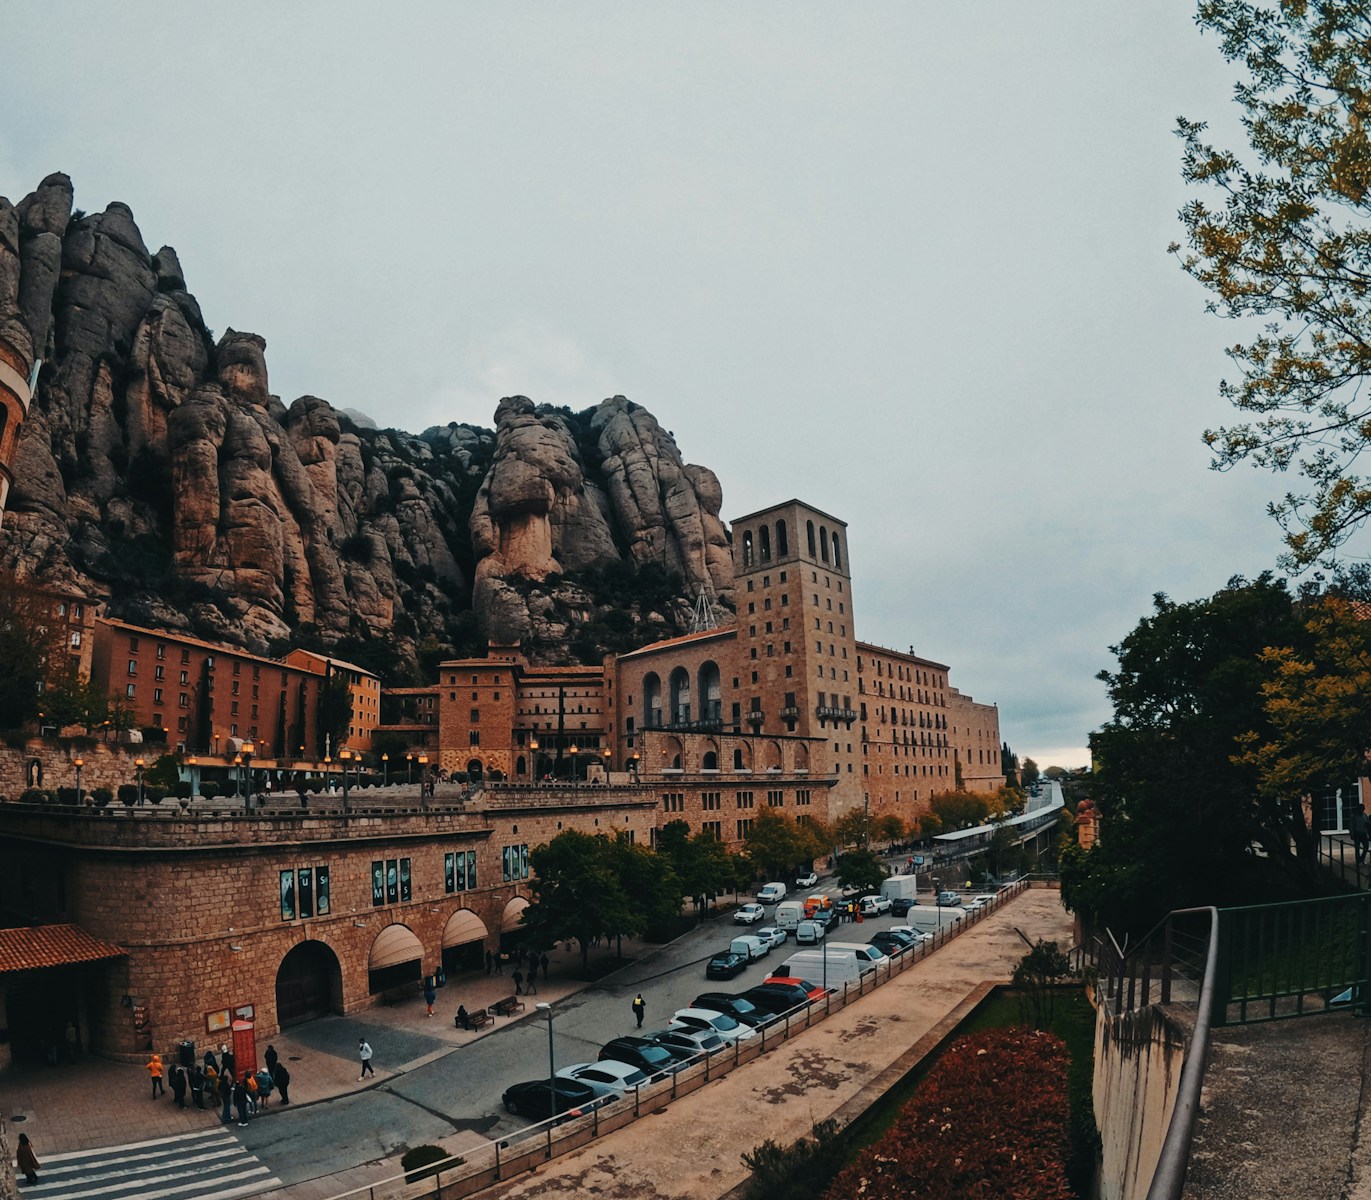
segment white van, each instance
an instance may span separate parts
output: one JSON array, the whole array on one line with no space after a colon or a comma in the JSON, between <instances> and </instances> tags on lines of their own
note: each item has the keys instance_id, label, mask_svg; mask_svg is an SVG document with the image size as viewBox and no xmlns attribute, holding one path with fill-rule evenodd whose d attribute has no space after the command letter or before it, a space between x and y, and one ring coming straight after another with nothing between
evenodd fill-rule
<instances>
[{"instance_id":1,"label":"white van","mask_svg":"<svg viewBox=\"0 0 1371 1200\"><path fill-rule=\"evenodd\" d=\"M732 939L729 949L735 953L744 955L751 961L769 954L771 948L770 943L752 935L743 935Z\"/></svg>"},{"instance_id":2,"label":"white van","mask_svg":"<svg viewBox=\"0 0 1371 1200\"><path fill-rule=\"evenodd\" d=\"M852 951L860 963L867 964L866 969L872 969L878 964L889 958L878 946L868 944L835 942L828 942L829 953L835 950Z\"/></svg>"},{"instance_id":3,"label":"white van","mask_svg":"<svg viewBox=\"0 0 1371 1200\"><path fill-rule=\"evenodd\" d=\"M797 925L794 936L797 945L814 945L823 940L827 931L826 926L820 921L809 919L804 919Z\"/></svg>"},{"instance_id":4,"label":"white van","mask_svg":"<svg viewBox=\"0 0 1371 1200\"><path fill-rule=\"evenodd\" d=\"M792 932L797 929L800 922L805 919L803 902L798 901L783 901L776 907L775 922L778 928Z\"/></svg>"},{"instance_id":5,"label":"white van","mask_svg":"<svg viewBox=\"0 0 1371 1200\"><path fill-rule=\"evenodd\" d=\"M859 960L850 950L835 950L831 945L826 952L822 949L809 949L798 951L787 960L781 969L786 974L805 979L815 984L826 984L830 989L845 983L856 983L864 973L875 969Z\"/></svg>"},{"instance_id":6,"label":"white van","mask_svg":"<svg viewBox=\"0 0 1371 1200\"><path fill-rule=\"evenodd\" d=\"M929 932L950 929L965 919L967 913L965 909L960 907L939 907L918 906L909 909L904 920L914 928Z\"/></svg>"},{"instance_id":7,"label":"white van","mask_svg":"<svg viewBox=\"0 0 1371 1200\"><path fill-rule=\"evenodd\" d=\"M757 894L758 902L765 904L776 903L785 899L787 892L785 884L777 882L770 882L763 885Z\"/></svg>"}]
</instances>

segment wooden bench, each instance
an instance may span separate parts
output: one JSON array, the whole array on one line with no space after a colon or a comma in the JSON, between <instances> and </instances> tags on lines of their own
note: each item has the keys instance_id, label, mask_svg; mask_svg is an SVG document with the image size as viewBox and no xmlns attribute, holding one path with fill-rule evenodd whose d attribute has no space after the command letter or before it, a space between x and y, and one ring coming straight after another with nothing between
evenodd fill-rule
<instances>
[{"instance_id":1,"label":"wooden bench","mask_svg":"<svg viewBox=\"0 0 1371 1200\"><path fill-rule=\"evenodd\" d=\"M525 1004L519 997L511 995L494 1003L489 1008L499 1015L507 1017L525 1009Z\"/></svg>"},{"instance_id":2,"label":"wooden bench","mask_svg":"<svg viewBox=\"0 0 1371 1200\"><path fill-rule=\"evenodd\" d=\"M493 1022L493 1017L486 1009L482 1008L467 1012L467 1028L471 1030L478 1030ZM463 1028L458 1018L454 1016L454 1024L458 1029Z\"/></svg>"}]
</instances>

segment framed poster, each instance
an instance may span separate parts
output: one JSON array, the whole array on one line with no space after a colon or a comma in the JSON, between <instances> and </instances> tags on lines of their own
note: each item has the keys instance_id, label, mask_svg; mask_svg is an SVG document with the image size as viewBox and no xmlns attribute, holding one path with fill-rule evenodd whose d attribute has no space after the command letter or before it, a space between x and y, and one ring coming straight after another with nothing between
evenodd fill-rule
<instances>
[{"instance_id":1,"label":"framed poster","mask_svg":"<svg viewBox=\"0 0 1371 1200\"><path fill-rule=\"evenodd\" d=\"M399 859L400 870L399 875L400 901L405 902L412 900L411 881L411 859L407 857Z\"/></svg>"},{"instance_id":2,"label":"framed poster","mask_svg":"<svg viewBox=\"0 0 1371 1200\"><path fill-rule=\"evenodd\" d=\"M254 1020L255 1010L253 1004L246 1004L235 1007L232 1011L233 1020Z\"/></svg>"},{"instance_id":3,"label":"framed poster","mask_svg":"<svg viewBox=\"0 0 1371 1200\"><path fill-rule=\"evenodd\" d=\"M372 903L374 907L379 906L385 903L385 867L383 861L377 860L371 863L372 875Z\"/></svg>"},{"instance_id":4,"label":"framed poster","mask_svg":"<svg viewBox=\"0 0 1371 1200\"><path fill-rule=\"evenodd\" d=\"M444 857L445 892L450 895L456 891L455 868L455 862L456 854L447 852Z\"/></svg>"},{"instance_id":5,"label":"framed poster","mask_svg":"<svg viewBox=\"0 0 1371 1200\"><path fill-rule=\"evenodd\" d=\"M316 870L316 911L319 916L328 916L330 911L329 867L320 865Z\"/></svg>"},{"instance_id":6,"label":"framed poster","mask_svg":"<svg viewBox=\"0 0 1371 1200\"><path fill-rule=\"evenodd\" d=\"M386 901L393 904L398 902L399 898L398 875L398 864L396 859L388 859L386 863Z\"/></svg>"},{"instance_id":7,"label":"framed poster","mask_svg":"<svg viewBox=\"0 0 1371 1200\"><path fill-rule=\"evenodd\" d=\"M300 918L305 919L314 916L314 903L313 872L311 867L300 867L297 873L297 905Z\"/></svg>"},{"instance_id":8,"label":"framed poster","mask_svg":"<svg viewBox=\"0 0 1371 1200\"><path fill-rule=\"evenodd\" d=\"M476 851L468 851L465 853L466 863L466 868L464 888L469 890L477 888L476 875Z\"/></svg>"},{"instance_id":9,"label":"framed poster","mask_svg":"<svg viewBox=\"0 0 1371 1200\"><path fill-rule=\"evenodd\" d=\"M294 920L296 916L295 889L295 873L292 869L279 871L280 899L280 911L281 919L287 921Z\"/></svg>"},{"instance_id":10,"label":"framed poster","mask_svg":"<svg viewBox=\"0 0 1371 1200\"><path fill-rule=\"evenodd\" d=\"M231 1017L228 1009L206 1013L206 1028L209 1033L221 1032L229 1029L231 1024Z\"/></svg>"}]
</instances>

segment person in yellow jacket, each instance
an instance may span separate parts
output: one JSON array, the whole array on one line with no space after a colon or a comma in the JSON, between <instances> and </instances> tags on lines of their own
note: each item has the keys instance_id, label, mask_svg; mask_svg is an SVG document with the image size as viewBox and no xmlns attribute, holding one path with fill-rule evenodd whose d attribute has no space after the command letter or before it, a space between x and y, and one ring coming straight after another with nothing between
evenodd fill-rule
<instances>
[{"instance_id":1,"label":"person in yellow jacket","mask_svg":"<svg viewBox=\"0 0 1371 1200\"><path fill-rule=\"evenodd\" d=\"M150 1075L153 1100L157 1099L159 1095L164 1094L164 1071L162 1061L158 1054L153 1053L146 1067Z\"/></svg>"}]
</instances>

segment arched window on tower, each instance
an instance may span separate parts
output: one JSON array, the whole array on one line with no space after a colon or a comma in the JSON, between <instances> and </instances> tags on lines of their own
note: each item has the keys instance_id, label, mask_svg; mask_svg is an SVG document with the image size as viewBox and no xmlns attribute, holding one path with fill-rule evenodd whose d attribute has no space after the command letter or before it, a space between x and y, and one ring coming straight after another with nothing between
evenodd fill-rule
<instances>
[{"instance_id":1,"label":"arched window on tower","mask_svg":"<svg viewBox=\"0 0 1371 1200\"><path fill-rule=\"evenodd\" d=\"M742 536L743 556L743 565L745 569L753 566L753 533L749 530L744 532Z\"/></svg>"},{"instance_id":2,"label":"arched window on tower","mask_svg":"<svg viewBox=\"0 0 1371 1200\"><path fill-rule=\"evenodd\" d=\"M650 672L643 679L643 701L644 705L643 720L645 729L660 728L662 724L662 694L660 677L654 672Z\"/></svg>"},{"instance_id":3,"label":"arched window on tower","mask_svg":"<svg viewBox=\"0 0 1371 1200\"><path fill-rule=\"evenodd\" d=\"M808 552L811 559L817 557L815 530L813 520L806 522L807 528L807 532Z\"/></svg>"},{"instance_id":4,"label":"arched window on tower","mask_svg":"<svg viewBox=\"0 0 1371 1200\"><path fill-rule=\"evenodd\" d=\"M835 532L832 536L832 551L833 563L836 569L842 570L842 561L840 551L839 535Z\"/></svg>"},{"instance_id":5,"label":"arched window on tower","mask_svg":"<svg viewBox=\"0 0 1371 1200\"><path fill-rule=\"evenodd\" d=\"M826 563L829 562L829 542L826 527L820 526L818 535L819 539L819 545L822 561Z\"/></svg>"},{"instance_id":6,"label":"arched window on tower","mask_svg":"<svg viewBox=\"0 0 1371 1200\"><path fill-rule=\"evenodd\" d=\"M699 673L700 710L701 719L708 721L718 721L722 719L721 680L719 668L713 661L702 664Z\"/></svg>"},{"instance_id":7,"label":"arched window on tower","mask_svg":"<svg viewBox=\"0 0 1371 1200\"><path fill-rule=\"evenodd\" d=\"M785 520L780 520L776 522L776 549L778 558L787 558L789 553L788 548L787 526Z\"/></svg>"},{"instance_id":8,"label":"arched window on tower","mask_svg":"<svg viewBox=\"0 0 1371 1200\"><path fill-rule=\"evenodd\" d=\"M671 725L688 724L691 720L691 684L688 672L683 667L678 667L670 674L669 695L671 707Z\"/></svg>"},{"instance_id":9,"label":"arched window on tower","mask_svg":"<svg viewBox=\"0 0 1371 1200\"><path fill-rule=\"evenodd\" d=\"M765 564L770 561L771 557L770 530L768 526L764 524L759 527L759 539L760 561Z\"/></svg>"}]
</instances>

